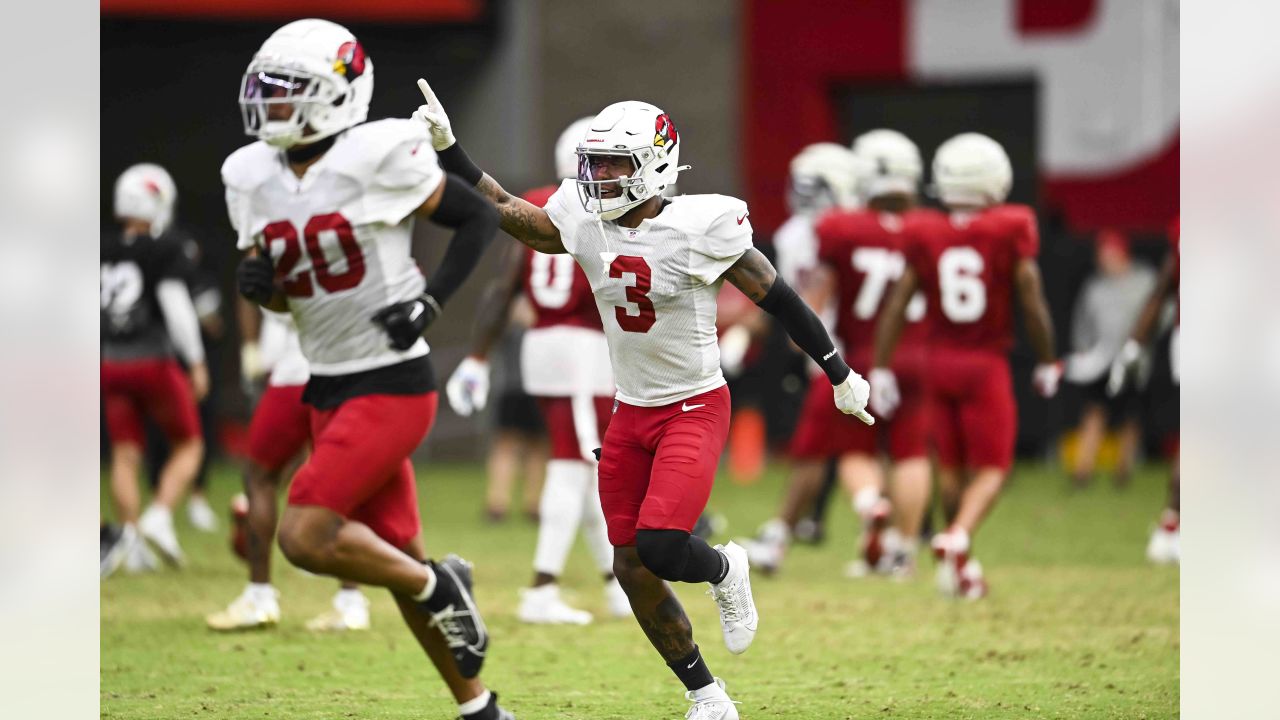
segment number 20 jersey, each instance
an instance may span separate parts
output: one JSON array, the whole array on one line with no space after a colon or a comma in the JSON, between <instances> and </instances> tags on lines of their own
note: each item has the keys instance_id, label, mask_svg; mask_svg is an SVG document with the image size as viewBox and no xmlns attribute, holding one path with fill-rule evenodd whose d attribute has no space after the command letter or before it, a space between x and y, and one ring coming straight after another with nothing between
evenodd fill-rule
<instances>
[{"instance_id":1,"label":"number 20 jersey","mask_svg":"<svg viewBox=\"0 0 1280 720\"><path fill-rule=\"evenodd\" d=\"M238 234L237 247L243 251L255 247L266 250L282 284L313 376L340 376L392 365L428 354L426 340L419 339L407 352L390 349L387 336L370 318L387 305L419 296L426 282L411 254L412 213L435 191L444 177L423 125L410 120L390 119L358 125L341 134L330 149L299 179L287 165L283 152L259 141L235 151L221 168L231 221Z\"/></svg>"},{"instance_id":2,"label":"number 20 jersey","mask_svg":"<svg viewBox=\"0 0 1280 720\"><path fill-rule=\"evenodd\" d=\"M1013 313L1014 271L1018 261L1024 258L1034 259L1038 253L1039 241L1034 212L1026 205L1005 204L971 212L953 212L949 215L929 213L912 215L907 220L904 230L904 256L916 273L927 298L931 345L940 349L955 348L987 351L1004 356L1013 344Z\"/></svg>"},{"instance_id":3,"label":"number 20 jersey","mask_svg":"<svg viewBox=\"0 0 1280 720\"><path fill-rule=\"evenodd\" d=\"M606 334L618 399L626 404L651 407L667 405L725 385L720 366L716 329L717 296L723 282L721 275L753 246L747 207L743 201L722 195L693 195L673 197L657 217L645 220L634 229L603 221L582 207L575 180L564 180L545 208L559 232L565 249L573 255L589 280Z\"/></svg>"}]
</instances>

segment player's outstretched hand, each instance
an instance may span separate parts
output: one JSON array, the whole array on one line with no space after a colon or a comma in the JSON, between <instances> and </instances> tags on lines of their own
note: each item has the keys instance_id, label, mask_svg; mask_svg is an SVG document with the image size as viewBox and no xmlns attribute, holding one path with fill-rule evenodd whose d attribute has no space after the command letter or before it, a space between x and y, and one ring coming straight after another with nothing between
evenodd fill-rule
<instances>
[{"instance_id":1,"label":"player's outstretched hand","mask_svg":"<svg viewBox=\"0 0 1280 720\"><path fill-rule=\"evenodd\" d=\"M851 370L849 376L842 382L834 387L834 399L836 407L843 413L852 415L868 425L873 425L875 420L866 410L870 392L870 384L857 373Z\"/></svg>"},{"instance_id":2,"label":"player's outstretched hand","mask_svg":"<svg viewBox=\"0 0 1280 720\"><path fill-rule=\"evenodd\" d=\"M873 368L869 373L870 395L868 405L875 414L883 418L890 418L896 410L901 401L901 397L895 374L889 368Z\"/></svg>"},{"instance_id":3,"label":"player's outstretched hand","mask_svg":"<svg viewBox=\"0 0 1280 720\"><path fill-rule=\"evenodd\" d=\"M419 88L425 99L425 104L421 105L413 115L413 118L425 123L430 134L433 148L437 151L443 151L457 142L451 127L450 121L440 102L425 79L420 78L417 82Z\"/></svg>"},{"instance_id":4,"label":"player's outstretched hand","mask_svg":"<svg viewBox=\"0 0 1280 720\"><path fill-rule=\"evenodd\" d=\"M371 321L383 327L389 338L391 348L402 351L407 350L413 346L440 312L439 304L428 294L424 293L420 297L407 301L392 304L384 308L372 317Z\"/></svg>"},{"instance_id":5,"label":"player's outstretched hand","mask_svg":"<svg viewBox=\"0 0 1280 720\"><path fill-rule=\"evenodd\" d=\"M237 287L240 294L247 299L253 302L264 305L270 302L275 293L274 278L274 272L271 262L265 257L258 255L247 255L241 259L236 271Z\"/></svg>"},{"instance_id":6,"label":"player's outstretched hand","mask_svg":"<svg viewBox=\"0 0 1280 720\"><path fill-rule=\"evenodd\" d=\"M1107 387L1107 394L1114 397L1122 391L1127 383L1133 381L1134 377L1142 374L1142 366L1145 353L1141 345L1135 340L1131 338L1125 342L1111 366Z\"/></svg>"},{"instance_id":7,"label":"player's outstretched hand","mask_svg":"<svg viewBox=\"0 0 1280 720\"><path fill-rule=\"evenodd\" d=\"M1039 395L1047 399L1055 396L1064 372L1065 364L1060 360L1054 362L1037 364L1033 372L1033 386Z\"/></svg>"},{"instance_id":8,"label":"player's outstretched hand","mask_svg":"<svg viewBox=\"0 0 1280 720\"><path fill-rule=\"evenodd\" d=\"M446 383L446 393L450 406L458 415L466 417L485 408L490 384L489 365L487 361L473 356L467 356L459 365Z\"/></svg>"}]
</instances>

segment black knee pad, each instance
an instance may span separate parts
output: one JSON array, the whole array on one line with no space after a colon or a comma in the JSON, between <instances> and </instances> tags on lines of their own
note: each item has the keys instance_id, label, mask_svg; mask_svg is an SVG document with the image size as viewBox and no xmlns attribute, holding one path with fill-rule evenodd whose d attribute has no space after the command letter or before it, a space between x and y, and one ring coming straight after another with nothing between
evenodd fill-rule
<instances>
[{"instance_id":1,"label":"black knee pad","mask_svg":"<svg viewBox=\"0 0 1280 720\"><path fill-rule=\"evenodd\" d=\"M655 575L665 580L672 581L680 581L688 561L690 533L684 531L667 529L669 530L637 530L635 546L641 562Z\"/></svg>"}]
</instances>

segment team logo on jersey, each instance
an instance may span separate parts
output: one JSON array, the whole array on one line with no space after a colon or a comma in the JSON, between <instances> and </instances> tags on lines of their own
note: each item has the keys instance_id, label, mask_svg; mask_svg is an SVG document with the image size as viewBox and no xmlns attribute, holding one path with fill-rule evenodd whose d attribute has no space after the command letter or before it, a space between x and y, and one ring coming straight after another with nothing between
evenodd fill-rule
<instances>
[{"instance_id":1,"label":"team logo on jersey","mask_svg":"<svg viewBox=\"0 0 1280 720\"><path fill-rule=\"evenodd\" d=\"M347 41L339 47L333 67L334 71L343 76L349 81L353 81L364 73L366 68L366 57L362 47L357 41Z\"/></svg>"},{"instance_id":2,"label":"team logo on jersey","mask_svg":"<svg viewBox=\"0 0 1280 720\"><path fill-rule=\"evenodd\" d=\"M655 137L653 143L654 146L667 148L668 150L678 142L678 133L673 123L667 114L664 113L657 116L655 123Z\"/></svg>"}]
</instances>

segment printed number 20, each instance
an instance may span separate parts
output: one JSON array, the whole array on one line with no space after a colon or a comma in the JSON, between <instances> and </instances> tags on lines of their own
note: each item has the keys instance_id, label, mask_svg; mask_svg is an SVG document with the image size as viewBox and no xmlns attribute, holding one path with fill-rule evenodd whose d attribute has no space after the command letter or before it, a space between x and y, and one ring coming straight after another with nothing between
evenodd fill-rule
<instances>
[{"instance_id":1,"label":"printed number 20","mask_svg":"<svg viewBox=\"0 0 1280 720\"><path fill-rule=\"evenodd\" d=\"M339 213L327 213L311 217L304 227L303 237L307 254L311 262L312 272L303 272L291 278L295 266L302 257L297 228L290 221L278 221L269 224L262 230L267 248L274 261L276 277L281 280L284 291L289 297L309 297L313 295L312 275L326 292L335 293L355 287L360 283L366 272L365 260L350 223ZM332 272L325 250L337 244L347 261L347 269L340 273ZM278 256L272 249L276 243L283 243L283 250Z\"/></svg>"}]
</instances>

